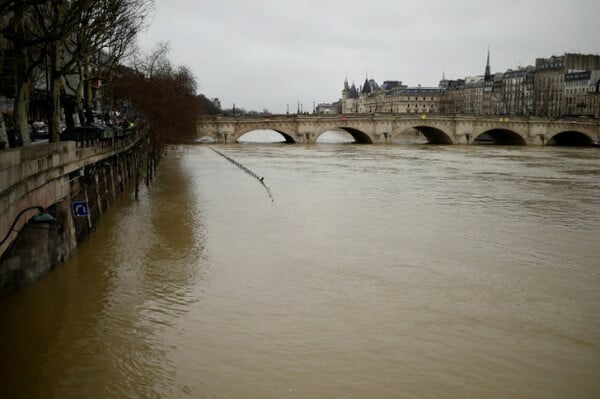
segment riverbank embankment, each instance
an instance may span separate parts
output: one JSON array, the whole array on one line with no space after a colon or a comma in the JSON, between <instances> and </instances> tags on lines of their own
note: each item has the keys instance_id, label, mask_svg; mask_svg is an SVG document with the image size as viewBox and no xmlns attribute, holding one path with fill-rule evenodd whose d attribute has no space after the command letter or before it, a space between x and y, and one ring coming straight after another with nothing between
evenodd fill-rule
<instances>
[{"instance_id":1,"label":"riverbank embankment","mask_svg":"<svg viewBox=\"0 0 600 399\"><path fill-rule=\"evenodd\" d=\"M139 184L140 168L144 162L148 163L150 148L147 136L139 133L117 141L83 143L72 141L29 146L0 152L0 298L32 283L60 264L68 257L93 229L103 214L126 189L133 184Z\"/></svg>"}]
</instances>

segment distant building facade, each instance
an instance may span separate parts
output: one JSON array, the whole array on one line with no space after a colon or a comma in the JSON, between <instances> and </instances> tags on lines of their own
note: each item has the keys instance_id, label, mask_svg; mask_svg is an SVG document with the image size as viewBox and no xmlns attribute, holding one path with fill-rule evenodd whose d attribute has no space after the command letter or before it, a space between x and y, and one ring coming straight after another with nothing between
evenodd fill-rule
<instances>
[{"instance_id":1,"label":"distant building facade","mask_svg":"<svg viewBox=\"0 0 600 399\"><path fill-rule=\"evenodd\" d=\"M456 113L478 115L501 115L534 116L556 118L566 116L600 116L600 55L566 53L562 55L536 59L535 66L520 67L516 70L510 69L504 72L491 73L490 54L488 50L484 74L455 80L442 78L437 87L408 87L400 81L384 81L380 86L372 79L366 79L363 85L357 88L354 83L350 87L347 78L344 82L339 110L343 113Z\"/></svg>"},{"instance_id":2,"label":"distant building facade","mask_svg":"<svg viewBox=\"0 0 600 399\"><path fill-rule=\"evenodd\" d=\"M598 115L598 110L594 103L594 94L597 93L597 87L600 80L600 70L589 70L585 71L576 71L565 73L563 94L564 100L564 112L568 115Z\"/></svg>"},{"instance_id":3,"label":"distant building facade","mask_svg":"<svg viewBox=\"0 0 600 399\"><path fill-rule=\"evenodd\" d=\"M508 69L502 76L502 113L508 115L528 116L532 113L533 107L534 79L534 67L528 67L515 70Z\"/></svg>"},{"instance_id":4,"label":"distant building facade","mask_svg":"<svg viewBox=\"0 0 600 399\"><path fill-rule=\"evenodd\" d=\"M403 85L401 81L386 81L380 86L372 79L366 78L364 83L358 90L354 84L350 87L346 78L344 84L344 88L342 92L341 107L341 112L346 114L351 113L433 113L438 112L439 102L439 97L444 91L437 87L433 88L429 87L410 87Z\"/></svg>"},{"instance_id":5,"label":"distant building facade","mask_svg":"<svg viewBox=\"0 0 600 399\"><path fill-rule=\"evenodd\" d=\"M316 114L336 114L340 113L340 109L339 108L340 104L339 100L338 102L330 103L320 103L316 106L315 111Z\"/></svg>"}]
</instances>

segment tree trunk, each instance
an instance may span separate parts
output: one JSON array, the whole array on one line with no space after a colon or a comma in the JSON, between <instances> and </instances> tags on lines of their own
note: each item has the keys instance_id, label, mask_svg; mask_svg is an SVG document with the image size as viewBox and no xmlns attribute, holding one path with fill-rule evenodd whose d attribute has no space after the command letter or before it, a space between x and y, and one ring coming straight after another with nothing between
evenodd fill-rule
<instances>
[{"instance_id":1,"label":"tree trunk","mask_svg":"<svg viewBox=\"0 0 600 399\"><path fill-rule=\"evenodd\" d=\"M14 108L14 115L16 135L22 137L23 146L30 145L31 141L29 136L28 125L28 97L29 85L22 71L23 71L19 66L20 61L16 61L17 67L16 76L17 74L16 84L16 88ZM17 59L21 58L21 56L17 55Z\"/></svg>"},{"instance_id":2,"label":"tree trunk","mask_svg":"<svg viewBox=\"0 0 600 399\"><path fill-rule=\"evenodd\" d=\"M2 113L0 113L0 150L4 149L9 147L8 137L4 120L4 117Z\"/></svg>"},{"instance_id":3,"label":"tree trunk","mask_svg":"<svg viewBox=\"0 0 600 399\"><path fill-rule=\"evenodd\" d=\"M61 77L53 73L51 84L51 97L50 106L51 118L49 124L50 142L56 142L60 140L59 136L60 132L61 112L61 105L60 101L61 89Z\"/></svg>"},{"instance_id":4,"label":"tree trunk","mask_svg":"<svg viewBox=\"0 0 600 399\"><path fill-rule=\"evenodd\" d=\"M84 100L85 96L84 89L84 76L85 78L84 67L79 67L80 72L78 85L76 91L76 104L77 112L79 120L79 124L81 125L85 124L86 119L85 116Z\"/></svg>"},{"instance_id":5,"label":"tree trunk","mask_svg":"<svg viewBox=\"0 0 600 399\"><path fill-rule=\"evenodd\" d=\"M9 147L8 136L5 125L3 112L4 110L0 106L0 150L4 149ZM4 57L3 50L0 50L0 70L3 70L4 66ZM0 35L0 49L4 49L4 38L1 32Z\"/></svg>"},{"instance_id":6,"label":"tree trunk","mask_svg":"<svg viewBox=\"0 0 600 399\"><path fill-rule=\"evenodd\" d=\"M28 73L28 52L23 43L24 39L22 35L22 27L24 20L25 4L20 4L15 10L13 29L15 34L13 41L15 49L21 49L15 52L15 97L13 110L13 114L16 132L16 136L20 135L24 146L29 145L30 141L28 126L28 104L30 84L30 76Z\"/></svg>"},{"instance_id":7,"label":"tree trunk","mask_svg":"<svg viewBox=\"0 0 600 399\"><path fill-rule=\"evenodd\" d=\"M60 50L57 43L53 43L49 45L48 51L50 74L51 77L50 82L50 93L51 97L49 103L49 114L50 120L48 121L49 133L49 142L55 142L59 141L61 114L61 106L60 99L62 83L61 79L62 77L58 70L57 62L60 57Z\"/></svg>"},{"instance_id":8,"label":"tree trunk","mask_svg":"<svg viewBox=\"0 0 600 399\"><path fill-rule=\"evenodd\" d=\"M93 109L93 98L92 94L91 81L89 61L89 56L84 54L83 67L83 75L80 77L83 81L84 89L84 97L85 119L85 124L91 124L94 122Z\"/></svg>"}]
</instances>

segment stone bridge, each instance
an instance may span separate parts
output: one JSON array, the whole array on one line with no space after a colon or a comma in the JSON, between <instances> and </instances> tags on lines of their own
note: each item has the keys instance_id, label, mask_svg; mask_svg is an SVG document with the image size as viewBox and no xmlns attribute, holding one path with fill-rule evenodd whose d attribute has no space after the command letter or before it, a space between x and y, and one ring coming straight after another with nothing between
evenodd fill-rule
<instances>
[{"instance_id":1,"label":"stone bridge","mask_svg":"<svg viewBox=\"0 0 600 399\"><path fill-rule=\"evenodd\" d=\"M463 115L373 114L354 114L352 115L282 115L265 117L251 116L218 116L204 117L197 120L196 129L197 139L213 141L217 143L235 143L242 135L255 130L273 130L281 134L287 143L314 143L321 134L327 131L344 131L350 134L357 143L366 143L389 144L401 141L416 130L424 136L429 144L469 144L485 142L509 145L591 145L600 142L600 120L583 118L565 119L548 119L528 117L492 116L480 117Z\"/></svg>"}]
</instances>

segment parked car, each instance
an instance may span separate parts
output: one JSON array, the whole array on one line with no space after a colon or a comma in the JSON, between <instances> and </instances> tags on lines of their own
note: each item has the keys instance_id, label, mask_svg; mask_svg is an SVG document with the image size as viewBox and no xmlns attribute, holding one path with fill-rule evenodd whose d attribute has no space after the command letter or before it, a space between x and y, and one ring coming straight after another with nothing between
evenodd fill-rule
<instances>
[{"instance_id":1,"label":"parked car","mask_svg":"<svg viewBox=\"0 0 600 399\"><path fill-rule=\"evenodd\" d=\"M47 125L43 122L33 122L31 126L30 137L32 141L38 139L48 139L49 137L49 130Z\"/></svg>"}]
</instances>

